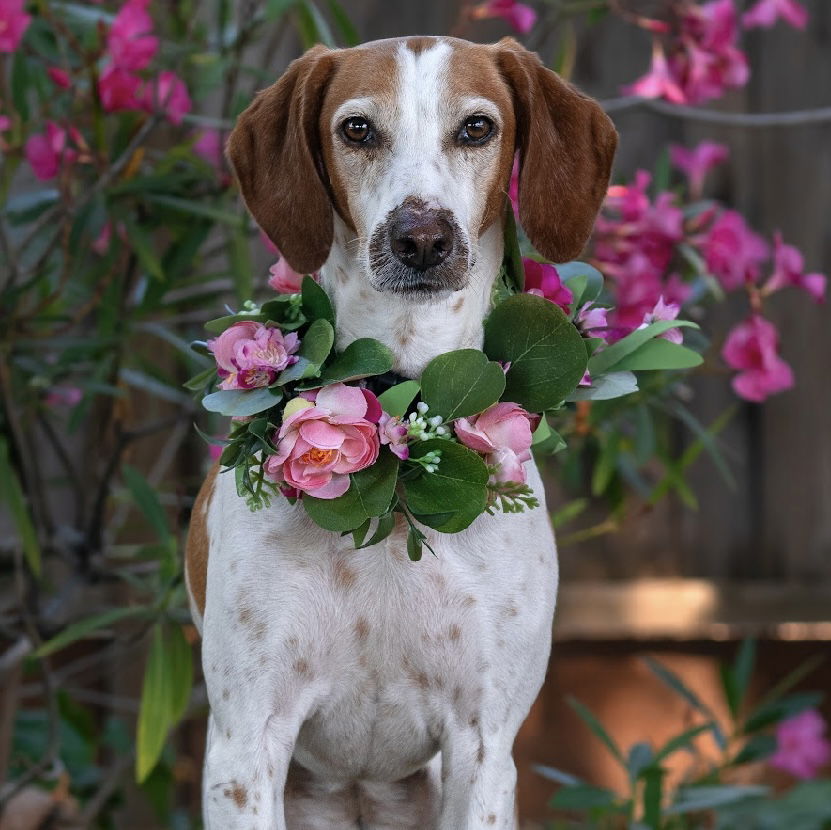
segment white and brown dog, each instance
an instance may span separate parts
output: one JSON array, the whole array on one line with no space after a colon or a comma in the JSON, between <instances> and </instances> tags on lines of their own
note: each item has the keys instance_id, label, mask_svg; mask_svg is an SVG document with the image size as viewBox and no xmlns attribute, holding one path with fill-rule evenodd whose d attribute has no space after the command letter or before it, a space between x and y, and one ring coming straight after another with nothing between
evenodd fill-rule
<instances>
[{"instance_id":1,"label":"white and brown dog","mask_svg":"<svg viewBox=\"0 0 831 830\"><path fill-rule=\"evenodd\" d=\"M203 663L211 709L203 791L206 830L345 830L471 830L516 827L513 741L543 681L549 654L558 575L555 543L544 506L520 515L481 516L462 534L427 533L435 554L415 564L407 558L404 527L377 546L355 552L350 539L322 530L286 500L253 514L236 492L233 476L212 471L198 496L192 518L185 565L194 618L203 636ZM416 378L434 355L465 347L480 348L493 285L502 257L506 195L515 152L519 150L521 223L539 252L557 263L577 256L583 247L606 189L617 136L602 108L547 70L537 57L509 38L491 46L427 37L381 41L342 51L316 47L300 58L241 115L227 148L248 208L296 271L319 273L336 309L336 346L341 349L358 337L375 337L393 349L398 373ZM543 506L541 476L529 461L528 479Z\"/></svg>"}]
</instances>

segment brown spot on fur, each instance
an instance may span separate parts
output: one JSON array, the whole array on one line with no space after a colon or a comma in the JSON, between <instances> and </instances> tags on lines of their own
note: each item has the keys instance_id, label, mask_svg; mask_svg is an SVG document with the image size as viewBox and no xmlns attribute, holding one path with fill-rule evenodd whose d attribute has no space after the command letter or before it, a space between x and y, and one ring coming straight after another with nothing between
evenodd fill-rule
<instances>
[{"instance_id":1,"label":"brown spot on fur","mask_svg":"<svg viewBox=\"0 0 831 830\"><path fill-rule=\"evenodd\" d=\"M452 307L452 311L455 313L459 313L462 309L464 305L464 296L459 297Z\"/></svg>"},{"instance_id":2,"label":"brown spot on fur","mask_svg":"<svg viewBox=\"0 0 831 830\"><path fill-rule=\"evenodd\" d=\"M469 726L472 728L477 728L479 724L479 720L478 716L472 716L469 721Z\"/></svg>"},{"instance_id":3,"label":"brown spot on fur","mask_svg":"<svg viewBox=\"0 0 831 830\"><path fill-rule=\"evenodd\" d=\"M246 788L241 785L236 781L232 781L232 788L230 792L230 795L239 810L244 809L248 801L248 796Z\"/></svg>"},{"instance_id":4,"label":"brown spot on fur","mask_svg":"<svg viewBox=\"0 0 831 830\"><path fill-rule=\"evenodd\" d=\"M285 641L288 648L294 650L299 646L299 639L296 637L290 637Z\"/></svg>"},{"instance_id":5,"label":"brown spot on fur","mask_svg":"<svg viewBox=\"0 0 831 830\"><path fill-rule=\"evenodd\" d=\"M239 622L244 625L250 625L252 618L252 612L250 608L246 606L240 608L238 615Z\"/></svg>"},{"instance_id":6,"label":"brown spot on fur","mask_svg":"<svg viewBox=\"0 0 831 830\"><path fill-rule=\"evenodd\" d=\"M361 616L357 618L355 625L355 631L359 640L364 640L367 638L369 631L369 625L365 617Z\"/></svg>"},{"instance_id":7,"label":"brown spot on fur","mask_svg":"<svg viewBox=\"0 0 831 830\"><path fill-rule=\"evenodd\" d=\"M351 588L355 582L356 578L355 572L349 568L345 561L341 557L334 560L333 568L334 574L334 579L336 586L344 590Z\"/></svg>"},{"instance_id":8,"label":"brown spot on fur","mask_svg":"<svg viewBox=\"0 0 831 830\"><path fill-rule=\"evenodd\" d=\"M495 824L497 819L496 815L492 813L488 815L487 819L487 823L490 824Z\"/></svg>"},{"instance_id":9,"label":"brown spot on fur","mask_svg":"<svg viewBox=\"0 0 831 830\"><path fill-rule=\"evenodd\" d=\"M416 675L415 679L420 688L425 689L429 688L429 678L425 673L421 672Z\"/></svg>"},{"instance_id":10,"label":"brown spot on fur","mask_svg":"<svg viewBox=\"0 0 831 830\"><path fill-rule=\"evenodd\" d=\"M224 689L222 693L222 699L227 701L230 697L230 690L228 689Z\"/></svg>"},{"instance_id":11,"label":"brown spot on fur","mask_svg":"<svg viewBox=\"0 0 831 830\"><path fill-rule=\"evenodd\" d=\"M309 676L311 673L309 664L306 660L302 659L297 659L293 664L293 668L296 673L302 676Z\"/></svg>"},{"instance_id":12,"label":"brown spot on fur","mask_svg":"<svg viewBox=\"0 0 831 830\"><path fill-rule=\"evenodd\" d=\"M448 636L451 641L456 641L460 639L461 635L461 630L460 626L456 624L452 624L449 628Z\"/></svg>"},{"instance_id":13,"label":"brown spot on fur","mask_svg":"<svg viewBox=\"0 0 831 830\"><path fill-rule=\"evenodd\" d=\"M471 607L476 604L476 598L471 595L467 595L462 602L462 607Z\"/></svg>"},{"instance_id":14,"label":"brown spot on fur","mask_svg":"<svg viewBox=\"0 0 831 830\"><path fill-rule=\"evenodd\" d=\"M485 754L485 750L484 743L480 743L479 747L477 751L476 760L478 764L482 764L484 762Z\"/></svg>"},{"instance_id":15,"label":"brown spot on fur","mask_svg":"<svg viewBox=\"0 0 831 830\"><path fill-rule=\"evenodd\" d=\"M209 545L207 529L207 512L214 492L216 477L219 471L219 464L217 461L210 470L198 494L193 507L185 550L185 566L189 591L200 615L204 616L206 592Z\"/></svg>"},{"instance_id":16,"label":"brown spot on fur","mask_svg":"<svg viewBox=\"0 0 831 830\"><path fill-rule=\"evenodd\" d=\"M232 733L230 729L230 728L226 728L226 739L230 739L232 737Z\"/></svg>"}]
</instances>

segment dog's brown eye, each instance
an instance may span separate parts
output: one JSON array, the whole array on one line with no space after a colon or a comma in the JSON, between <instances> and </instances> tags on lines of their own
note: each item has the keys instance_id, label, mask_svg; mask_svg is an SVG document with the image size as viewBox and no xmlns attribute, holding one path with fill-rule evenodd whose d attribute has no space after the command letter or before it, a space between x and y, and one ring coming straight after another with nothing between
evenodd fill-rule
<instances>
[{"instance_id":1,"label":"dog's brown eye","mask_svg":"<svg viewBox=\"0 0 831 830\"><path fill-rule=\"evenodd\" d=\"M492 133L494 126L492 121L484 116L479 115L468 118L462 127L459 133L458 138L461 143L471 145L477 145L485 143Z\"/></svg>"},{"instance_id":2,"label":"dog's brown eye","mask_svg":"<svg viewBox=\"0 0 831 830\"><path fill-rule=\"evenodd\" d=\"M370 124L367 119L360 117L350 117L344 121L341 128L343 134L349 142L361 144L369 142L373 137L373 132Z\"/></svg>"}]
</instances>

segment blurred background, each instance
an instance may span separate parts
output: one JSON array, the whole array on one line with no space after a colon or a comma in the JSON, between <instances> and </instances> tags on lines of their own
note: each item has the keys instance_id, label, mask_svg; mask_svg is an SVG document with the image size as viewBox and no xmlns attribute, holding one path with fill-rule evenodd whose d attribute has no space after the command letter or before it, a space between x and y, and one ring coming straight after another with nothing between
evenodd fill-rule
<instances>
[{"instance_id":1,"label":"blurred background","mask_svg":"<svg viewBox=\"0 0 831 830\"><path fill-rule=\"evenodd\" d=\"M19 799L0 819L2 830L42 827L197 828L206 699L181 579L181 552L191 503L211 459L192 422L212 436L227 428L209 419L181 384L208 365L187 347L206 321L250 296L262 298L275 255L245 216L218 151L228 126L250 99L313 42L349 43L410 34L448 34L488 43L511 33L607 107L622 136L613 181L630 184L639 168L652 172L654 186L681 194L678 172L670 173L667 145L695 146L705 139L727 146L730 155L707 179L706 197L741 214L768 241L777 230L804 255L806 272L831 270L831 10L827 0L804 0L807 26L748 27L740 34L750 79L702 103L638 99L621 91L650 71L653 31L642 18L676 23L680 3L590 0L531 3L537 16L529 31L506 13L516 4L381 0L135 3L152 17L154 29L134 28L132 37L158 37L152 64L119 67L110 29L121 4L42 2L18 5L29 21L20 43L0 40L0 142L3 151L0 324L2 399L0 461L0 776L5 800ZM650 417L646 437L608 415L598 418L546 467L550 502L560 542L561 589L548 679L516 743L522 827L544 827L555 783L533 771L535 763L557 767L599 787L625 792L628 774L566 700L571 695L590 708L618 744L663 743L703 717L732 718L722 666L749 636L757 641L755 666L743 686L749 706L794 670L793 691L828 690L831 634L831 390L826 378L831 342L827 308L794 290L765 303L796 386L759 404L737 398L719 351L729 329L748 316L748 296L740 290L706 303L697 292L685 307L711 341L704 370L672 383L672 400L682 402L684 415ZM171 702L148 700L152 657L178 666ZM143 784L134 783L136 720L142 707L145 721ZM743 776L782 791L792 783L780 772L755 767ZM656 657L693 696L679 695L642 660ZM648 449L603 454L614 432ZM706 730L696 745L697 757L717 757L722 750ZM667 761L669 778L688 774L687 754ZM817 706L815 695L780 716Z\"/></svg>"}]
</instances>

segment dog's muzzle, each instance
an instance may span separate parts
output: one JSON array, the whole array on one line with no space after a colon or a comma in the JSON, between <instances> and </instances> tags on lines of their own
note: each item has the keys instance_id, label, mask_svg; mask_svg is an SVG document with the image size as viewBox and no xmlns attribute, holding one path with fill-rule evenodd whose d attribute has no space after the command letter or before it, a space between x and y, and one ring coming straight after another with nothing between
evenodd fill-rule
<instances>
[{"instance_id":1,"label":"dog's muzzle","mask_svg":"<svg viewBox=\"0 0 831 830\"><path fill-rule=\"evenodd\" d=\"M454 229L442 211L433 209L429 210L419 210L402 206L393 211L389 227L389 244L394 255L403 264L417 271L424 272L444 262L453 250L454 244Z\"/></svg>"}]
</instances>

